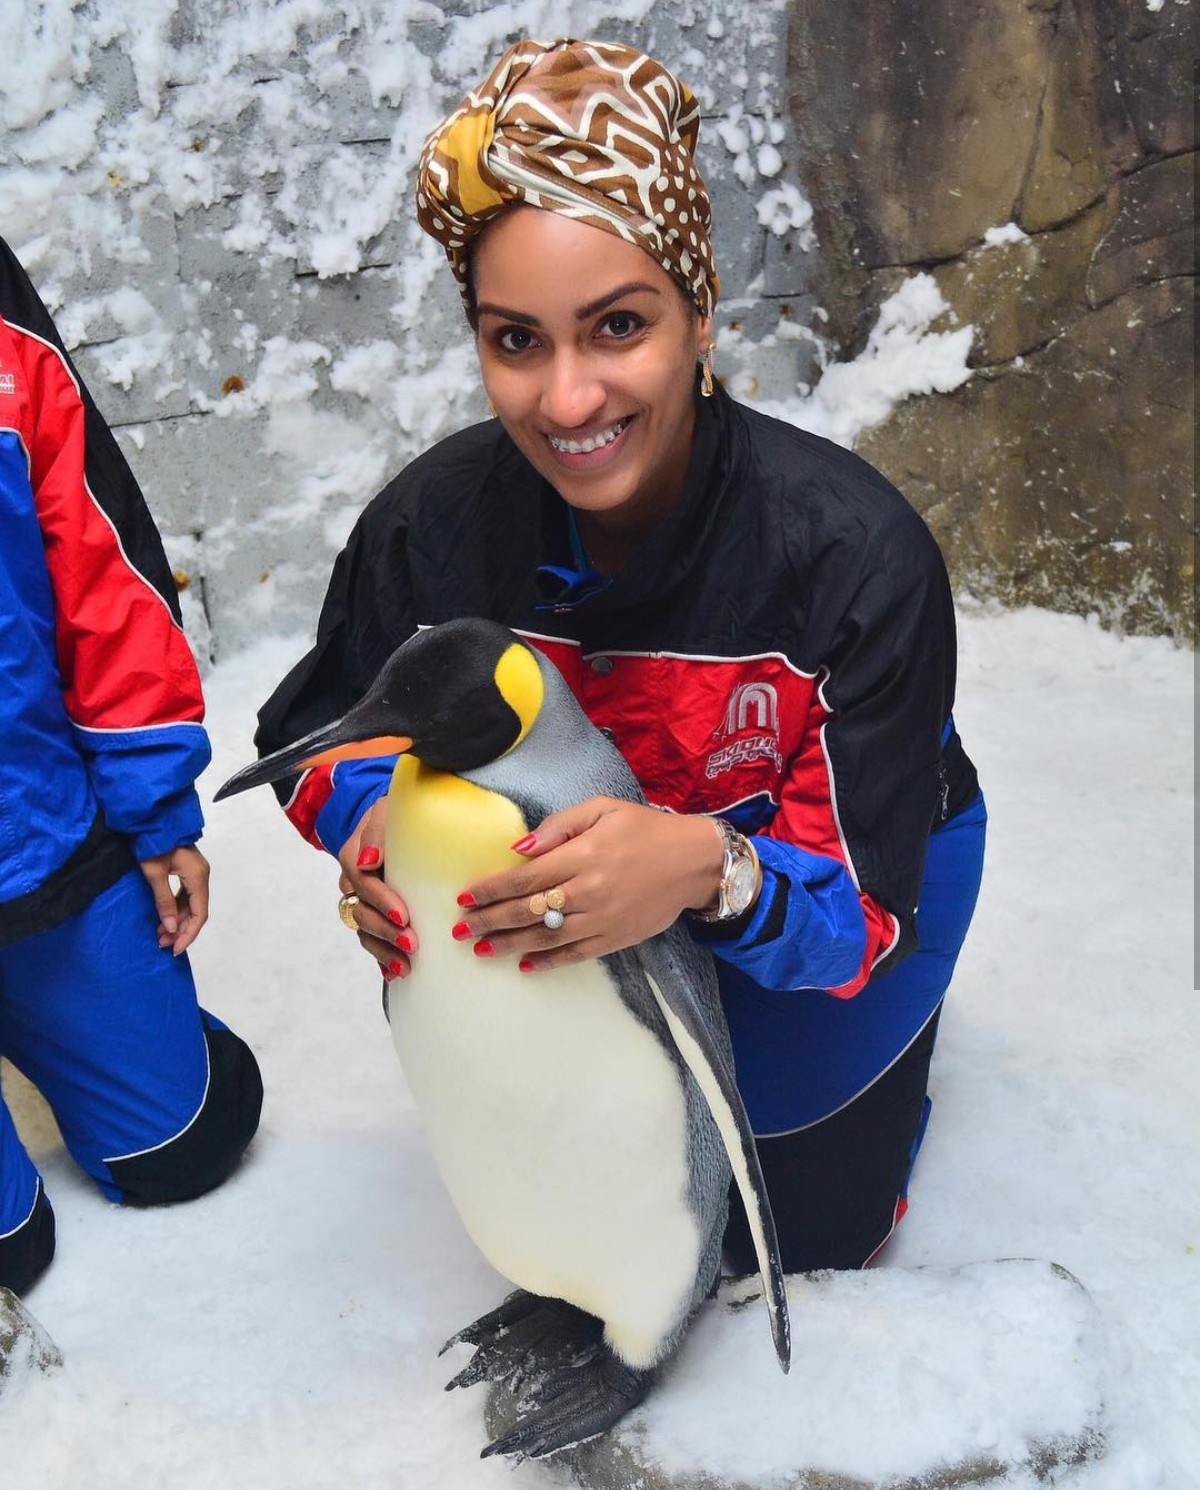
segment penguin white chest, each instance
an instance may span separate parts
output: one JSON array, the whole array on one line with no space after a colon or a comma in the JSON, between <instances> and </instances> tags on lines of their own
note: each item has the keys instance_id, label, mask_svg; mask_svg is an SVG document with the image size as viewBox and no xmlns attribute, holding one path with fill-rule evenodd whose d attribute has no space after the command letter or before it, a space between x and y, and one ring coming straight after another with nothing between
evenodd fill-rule
<instances>
[{"instance_id":1,"label":"penguin white chest","mask_svg":"<svg viewBox=\"0 0 1200 1490\"><path fill-rule=\"evenodd\" d=\"M604 965L593 960L565 970L520 973L513 958L482 959L450 936L457 893L473 879L519 861L507 847L528 829L515 805L472 784L401 760L389 803L386 863L407 903L421 943L410 977L389 987L393 1038L427 1130L439 1170L468 1232L495 1268L529 1291L567 1299L605 1319L609 1340L631 1364L651 1364L693 1291L702 1239L689 1203L689 1141L686 1098L678 1067L656 1034L629 1011Z\"/></svg>"}]
</instances>

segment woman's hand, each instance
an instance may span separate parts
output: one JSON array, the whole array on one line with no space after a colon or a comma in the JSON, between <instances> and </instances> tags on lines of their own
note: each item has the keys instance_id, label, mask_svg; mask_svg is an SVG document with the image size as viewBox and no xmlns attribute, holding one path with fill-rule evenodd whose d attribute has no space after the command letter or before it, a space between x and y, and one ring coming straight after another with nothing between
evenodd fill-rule
<instances>
[{"instance_id":1,"label":"woman's hand","mask_svg":"<svg viewBox=\"0 0 1200 1490\"><path fill-rule=\"evenodd\" d=\"M202 852L193 845L182 845L167 853L138 862L152 892L159 921L157 928L158 945L178 956L194 941L208 918L210 865ZM179 881L177 892L171 885L172 875Z\"/></svg>"},{"instance_id":2,"label":"woman's hand","mask_svg":"<svg viewBox=\"0 0 1200 1490\"><path fill-rule=\"evenodd\" d=\"M378 964L386 980L406 977L410 969L410 958L417 948L417 939L409 923L409 912L404 900L387 886L383 878L386 798L380 798L364 814L338 855L341 872L339 883L342 895L357 895L358 903L351 912L358 927L358 941Z\"/></svg>"},{"instance_id":3,"label":"woman's hand","mask_svg":"<svg viewBox=\"0 0 1200 1490\"><path fill-rule=\"evenodd\" d=\"M453 932L458 938L475 937L477 955L516 955L524 972L560 966L632 946L669 927L684 909L705 909L716 901L724 859L724 844L717 826L706 817L676 815L620 800L598 797L546 817L535 833L514 846L528 861L525 865L465 886L459 901L465 912ZM549 929L541 918L546 908L530 898L557 889L563 893L563 926Z\"/></svg>"}]
</instances>

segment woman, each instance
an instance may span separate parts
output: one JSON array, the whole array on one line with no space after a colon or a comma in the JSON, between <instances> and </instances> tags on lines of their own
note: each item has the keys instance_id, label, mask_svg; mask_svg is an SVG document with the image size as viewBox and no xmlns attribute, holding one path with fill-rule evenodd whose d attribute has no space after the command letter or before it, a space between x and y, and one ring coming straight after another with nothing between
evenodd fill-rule
<instances>
[{"instance_id":1,"label":"woman","mask_svg":"<svg viewBox=\"0 0 1200 1490\"><path fill-rule=\"evenodd\" d=\"M268 753L339 714L359 697L392 650L418 627L477 613L517 628L557 663L592 719L616 738L653 807L596 799L547 819L519 846L523 867L465 887L445 926L409 926L406 905L382 883L383 801L393 762L380 759L307 772L286 805L303 834L338 854L360 940L391 979L405 976L423 937L470 937L479 956L515 957L526 973L637 943L685 914L716 956L743 1096L755 1131L788 1270L865 1265L895 1227L928 1107L925 1093L940 1004L973 909L982 863L984 804L952 724L955 621L943 562L922 521L880 475L843 449L736 405L712 379L712 316L719 288L709 242L709 197L693 162L699 109L691 93L657 63L621 45L519 42L427 140L416 189L420 223L443 244L463 295L494 420L444 440L410 465L366 508L334 570L314 646L261 712L258 747ZM734 1266L753 1268L744 1220L734 1215L726 1242ZM560 927L546 926L536 894L558 886L567 903Z\"/></svg>"}]
</instances>

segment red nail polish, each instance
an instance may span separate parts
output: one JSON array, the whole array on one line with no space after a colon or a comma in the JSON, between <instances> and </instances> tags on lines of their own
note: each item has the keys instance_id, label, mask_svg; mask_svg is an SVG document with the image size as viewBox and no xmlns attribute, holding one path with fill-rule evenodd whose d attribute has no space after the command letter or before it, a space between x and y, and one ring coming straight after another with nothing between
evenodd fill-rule
<instances>
[{"instance_id":1,"label":"red nail polish","mask_svg":"<svg viewBox=\"0 0 1200 1490\"><path fill-rule=\"evenodd\" d=\"M472 909L477 908L477 903L473 895L468 891L464 891L457 896L456 901L459 906L466 909Z\"/></svg>"},{"instance_id":2,"label":"red nail polish","mask_svg":"<svg viewBox=\"0 0 1200 1490\"><path fill-rule=\"evenodd\" d=\"M489 940L482 939L474 943L473 952L478 956L492 956L495 950Z\"/></svg>"},{"instance_id":3,"label":"red nail polish","mask_svg":"<svg viewBox=\"0 0 1200 1490\"><path fill-rule=\"evenodd\" d=\"M411 955L415 949L415 943L411 932L406 931L395 937L395 945L406 953Z\"/></svg>"},{"instance_id":4,"label":"red nail polish","mask_svg":"<svg viewBox=\"0 0 1200 1490\"><path fill-rule=\"evenodd\" d=\"M362 847L356 862L359 868L375 868L381 863L381 852L376 846Z\"/></svg>"},{"instance_id":5,"label":"red nail polish","mask_svg":"<svg viewBox=\"0 0 1200 1490\"><path fill-rule=\"evenodd\" d=\"M451 936L457 941L466 940L471 934L471 930L466 922L460 921L453 926Z\"/></svg>"},{"instance_id":6,"label":"red nail polish","mask_svg":"<svg viewBox=\"0 0 1200 1490\"><path fill-rule=\"evenodd\" d=\"M387 912L387 918L394 924L402 928L406 927L408 923L402 913L398 910L393 908Z\"/></svg>"},{"instance_id":7,"label":"red nail polish","mask_svg":"<svg viewBox=\"0 0 1200 1490\"><path fill-rule=\"evenodd\" d=\"M531 972L536 970L537 964L529 959L521 959L518 963L518 969L523 972Z\"/></svg>"},{"instance_id":8,"label":"red nail polish","mask_svg":"<svg viewBox=\"0 0 1200 1490\"><path fill-rule=\"evenodd\" d=\"M533 848L537 841L535 834L531 833L521 838L511 846L513 852L524 854Z\"/></svg>"},{"instance_id":9,"label":"red nail polish","mask_svg":"<svg viewBox=\"0 0 1200 1490\"><path fill-rule=\"evenodd\" d=\"M397 961L389 964L388 971L393 977L404 979L410 969L404 964Z\"/></svg>"}]
</instances>

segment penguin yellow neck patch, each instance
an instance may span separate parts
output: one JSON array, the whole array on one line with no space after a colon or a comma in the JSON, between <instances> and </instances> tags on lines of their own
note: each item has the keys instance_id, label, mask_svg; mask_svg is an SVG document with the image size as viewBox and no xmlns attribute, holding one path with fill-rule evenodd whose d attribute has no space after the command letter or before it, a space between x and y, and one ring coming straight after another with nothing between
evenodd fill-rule
<instances>
[{"instance_id":1,"label":"penguin yellow neck patch","mask_svg":"<svg viewBox=\"0 0 1200 1490\"><path fill-rule=\"evenodd\" d=\"M531 650L523 644L514 642L502 654L495 667L494 680L499 693L516 714L520 722L520 733L509 749L515 748L525 737L540 712L544 696L544 685L539 665Z\"/></svg>"}]
</instances>

